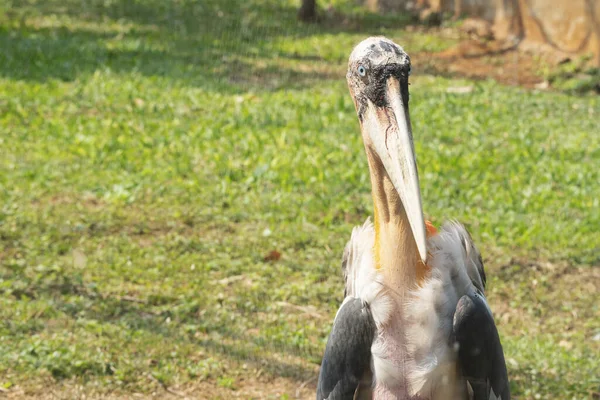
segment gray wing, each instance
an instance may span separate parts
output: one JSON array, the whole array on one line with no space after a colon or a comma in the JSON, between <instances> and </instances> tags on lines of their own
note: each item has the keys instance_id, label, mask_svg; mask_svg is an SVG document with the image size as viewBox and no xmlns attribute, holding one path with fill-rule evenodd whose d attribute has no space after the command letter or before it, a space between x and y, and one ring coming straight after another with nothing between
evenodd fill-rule
<instances>
[{"instance_id":1,"label":"gray wing","mask_svg":"<svg viewBox=\"0 0 600 400\"><path fill-rule=\"evenodd\" d=\"M342 305L335 318L333 327L328 340L320 371L317 389L317 400L329 399L327 400L353 399L359 388L365 385L364 377L370 375L371 346L373 342L376 330L375 322L367 305L357 298L348 298ZM370 381L365 384L370 387Z\"/></svg>"},{"instance_id":2,"label":"gray wing","mask_svg":"<svg viewBox=\"0 0 600 400\"><path fill-rule=\"evenodd\" d=\"M506 400L510 399L510 390L504 356L497 329L491 313L484 297L479 292L471 295L464 295L459 301L455 312L453 324L454 338L458 346L458 354L459 362L463 375L470 385L473 393L472 400L484 400L497 399Z\"/></svg>"}]
</instances>

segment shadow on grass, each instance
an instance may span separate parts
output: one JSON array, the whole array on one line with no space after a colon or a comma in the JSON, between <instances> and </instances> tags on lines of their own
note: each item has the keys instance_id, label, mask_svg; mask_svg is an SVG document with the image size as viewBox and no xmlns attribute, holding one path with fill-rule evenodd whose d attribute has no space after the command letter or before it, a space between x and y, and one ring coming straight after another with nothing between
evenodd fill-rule
<instances>
[{"instance_id":1,"label":"shadow on grass","mask_svg":"<svg viewBox=\"0 0 600 400\"><path fill-rule=\"evenodd\" d=\"M49 79L55 79L68 82L93 73L98 70L108 70L116 74L127 73L137 73L147 77L164 78L186 85L222 92L237 91L247 89L264 90L275 89L281 86L304 86L313 84L320 80L334 78L331 74L314 71L302 71L292 67L258 64L233 56L215 55L220 61L211 65L207 63L203 54L190 51L185 52L155 49L141 45L133 49L109 49L103 41L110 35L67 31L57 32L47 29L41 29L25 34L0 30L0 46L10 50L0 55L0 76L21 80L45 81Z\"/></svg>"},{"instance_id":2,"label":"shadow on grass","mask_svg":"<svg viewBox=\"0 0 600 400\"><path fill-rule=\"evenodd\" d=\"M314 375L314 370L295 364L285 362L265 354L274 353L271 349L259 349L252 346L240 344L229 344L209 339L199 341L200 346L212 353L217 353L234 360L252 364L258 369L262 369L273 376L288 378L301 382L305 381Z\"/></svg>"},{"instance_id":3,"label":"shadow on grass","mask_svg":"<svg viewBox=\"0 0 600 400\"><path fill-rule=\"evenodd\" d=\"M408 18L393 16L382 17L372 14L337 15L323 20L321 24L301 24L296 19L296 8L273 0L250 2L207 0L184 1L78 0L36 2L25 0L14 0L10 9L0 16L0 76L18 80L45 81L51 79L72 81L100 70L109 70L118 73L134 72L149 77L164 77L186 85L223 92L233 92L243 90L267 90L284 86L306 86L321 80L333 78L332 74L311 68L298 68L298 62L316 61L314 57L282 52L272 46L278 38L300 38L316 34L365 31L393 27L397 28L409 22Z\"/></svg>"},{"instance_id":4,"label":"shadow on grass","mask_svg":"<svg viewBox=\"0 0 600 400\"><path fill-rule=\"evenodd\" d=\"M7 290L0 290L1 296L12 296L18 299L43 299L51 303L53 309L62 313L74 321L81 320L93 321L103 324L112 324L133 331L145 331L179 345L190 344L203 350L215 357L251 365L266 372L272 376L288 378L301 382L313 376L315 369L285 360L289 355L306 359L307 354L299 354L298 348L289 343L267 343L264 338L252 337L236 332L225 326L221 326L206 330L199 312L208 306L199 299L192 299L188 302L182 302L181 297L174 297L159 295L151 296L146 300L131 297L107 296L85 285L80 275L54 271L33 280L22 275L19 280L22 285ZM4 327L14 334L34 335L47 328L42 321L35 318L23 323L14 323L5 320ZM55 378L62 379L79 376L79 369L68 367L51 371ZM106 375L112 372L104 368L86 368L85 375Z\"/></svg>"}]
</instances>

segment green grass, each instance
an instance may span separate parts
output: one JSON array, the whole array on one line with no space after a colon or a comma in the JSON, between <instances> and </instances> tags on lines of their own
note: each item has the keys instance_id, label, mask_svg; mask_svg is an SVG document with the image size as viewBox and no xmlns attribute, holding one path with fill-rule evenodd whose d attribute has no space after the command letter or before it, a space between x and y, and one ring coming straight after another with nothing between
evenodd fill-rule
<instances>
[{"instance_id":1,"label":"green grass","mask_svg":"<svg viewBox=\"0 0 600 400\"><path fill-rule=\"evenodd\" d=\"M136 0L44 1L0 0L0 309L0 385L24 396L79 390L92 395L150 395L162 387L205 391L199 397L225 397L256 382L265 382L261 398L289 398L300 385L315 376L333 316L342 297L339 258L352 227L372 213L368 173L354 109L344 81L345 61L353 45L370 34L384 34L402 43L409 53L443 50L453 42L434 33L403 30L408 21L396 16L378 17L356 8L353 1L335 1L338 17L327 18L319 25L301 25L295 21L295 1L255 0L245 2ZM489 82L474 82L420 74L416 64L411 95L411 110L426 212L435 223L454 217L468 224L487 262L491 300L503 340L515 398L584 399L599 395L600 325L597 295L600 285L600 172L600 98L526 91ZM473 85L471 93L453 94L448 87ZM272 389L277 378L289 383L283 394ZM279 260L264 260L273 249L283 254Z\"/></svg>"},{"instance_id":2,"label":"green grass","mask_svg":"<svg viewBox=\"0 0 600 400\"><path fill-rule=\"evenodd\" d=\"M593 67L590 65L592 56L580 57L568 62L564 63L553 68L548 66L541 71L552 86L568 93L600 93L600 67Z\"/></svg>"}]
</instances>

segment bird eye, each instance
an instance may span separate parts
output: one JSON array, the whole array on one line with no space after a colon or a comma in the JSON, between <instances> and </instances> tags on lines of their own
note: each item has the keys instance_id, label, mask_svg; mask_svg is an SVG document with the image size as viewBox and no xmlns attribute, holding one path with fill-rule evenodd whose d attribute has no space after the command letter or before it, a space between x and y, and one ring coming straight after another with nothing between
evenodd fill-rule
<instances>
[{"instance_id":1,"label":"bird eye","mask_svg":"<svg viewBox=\"0 0 600 400\"><path fill-rule=\"evenodd\" d=\"M366 68L362 65L358 67L358 74L363 77L366 75Z\"/></svg>"}]
</instances>

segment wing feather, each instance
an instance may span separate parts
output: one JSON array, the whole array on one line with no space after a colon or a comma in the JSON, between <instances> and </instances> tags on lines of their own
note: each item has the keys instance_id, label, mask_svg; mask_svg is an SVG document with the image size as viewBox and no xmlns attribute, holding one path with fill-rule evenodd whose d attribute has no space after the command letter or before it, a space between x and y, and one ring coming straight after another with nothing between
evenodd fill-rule
<instances>
[{"instance_id":1,"label":"wing feather","mask_svg":"<svg viewBox=\"0 0 600 400\"><path fill-rule=\"evenodd\" d=\"M498 332L484 296L480 293L474 293L460 297L453 320L453 330L455 342L458 346L458 360L464 376L472 390L473 400L510 399L510 390L504 356Z\"/></svg>"},{"instance_id":2,"label":"wing feather","mask_svg":"<svg viewBox=\"0 0 600 400\"><path fill-rule=\"evenodd\" d=\"M388 320L391 308L391 303L374 265L372 254L374 239L374 230L372 224L368 218L363 225L354 228L351 238L345 248L342 261L342 268L344 279L344 294L345 298L336 315L323 357L317 389L317 399L341 399L370 398L372 379L371 363L372 355L371 348L378 327Z\"/></svg>"},{"instance_id":3,"label":"wing feather","mask_svg":"<svg viewBox=\"0 0 600 400\"><path fill-rule=\"evenodd\" d=\"M362 377L370 375L371 349L376 330L375 322L367 304L356 298L346 298L336 316L332 330L327 343L321 366L317 388L317 400L340 400L353 399L360 385L365 385Z\"/></svg>"}]
</instances>

